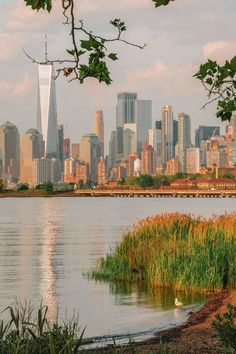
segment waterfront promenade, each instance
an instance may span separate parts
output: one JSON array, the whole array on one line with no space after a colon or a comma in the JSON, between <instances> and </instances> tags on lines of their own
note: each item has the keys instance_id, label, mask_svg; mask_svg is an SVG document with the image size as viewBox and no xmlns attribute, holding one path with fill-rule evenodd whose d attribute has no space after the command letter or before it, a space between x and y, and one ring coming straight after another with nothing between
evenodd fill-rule
<instances>
[{"instance_id":1,"label":"waterfront promenade","mask_svg":"<svg viewBox=\"0 0 236 354\"><path fill-rule=\"evenodd\" d=\"M152 189L134 190L129 189L111 190L87 189L89 190L77 190L74 192L77 196L86 197L178 197L193 198L209 197L207 198L222 197L226 198L229 197L236 197L236 190L176 190L172 189L164 190L150 190Z\"/></svg>"}]
</instances>

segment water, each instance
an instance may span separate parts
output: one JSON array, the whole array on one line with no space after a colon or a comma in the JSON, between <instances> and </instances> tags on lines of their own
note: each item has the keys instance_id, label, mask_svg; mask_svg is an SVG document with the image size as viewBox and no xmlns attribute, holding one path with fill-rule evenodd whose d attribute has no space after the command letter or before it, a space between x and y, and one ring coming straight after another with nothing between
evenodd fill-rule
<instances>
[{"instance_id":1,"label":"water","mask_svg":"<svg viewBox=\"0 0 236 354\"><path fill-rule=\"evenodd\" d=\"M59 306L59 314L64 318L66 312L70 316L74 310L78 311L81 325L86 327L86 337L146 331L151 329L155 330L184 321L187 317L189 310L202 303L204 299L200 296L195 295L187 296L181 293L176 294L169 290L157 290L128 285L124 286L88 280L82 274L95 266L98 259L114 247L115 243L120 241L123 233L138 219L159 213L174 211L190 212L199 215L207 216L235 211L235 199L206 199L138 198L28 198L10 199L0 199L0 311L10 304L17 298L21 300L30 300L33 304L38 305L41 299L49 306L49 314L52 319L56 315ZM183 310L174 308L174 299L177 295L186 306Z\"/></svg>"}]
</instances>

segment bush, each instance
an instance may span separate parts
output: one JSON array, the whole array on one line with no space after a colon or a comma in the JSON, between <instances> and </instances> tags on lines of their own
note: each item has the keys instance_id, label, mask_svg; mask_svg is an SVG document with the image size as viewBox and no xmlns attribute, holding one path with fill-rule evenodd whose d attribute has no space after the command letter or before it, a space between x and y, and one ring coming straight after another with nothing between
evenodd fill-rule
<instances>
[{"instance_id":1,"label":"bush","mask_svg":"<svg viewBox=\"0 0 236 354\"><path fill-rule=\"evenodd\" d=\"M228 303L227 307L228 311L223 315L217 314L215 319L212 323L212 326L216 331L218 337L225 347L229 348L230 349L236 350L236 307Z\"/></svg>"}]
</instances>

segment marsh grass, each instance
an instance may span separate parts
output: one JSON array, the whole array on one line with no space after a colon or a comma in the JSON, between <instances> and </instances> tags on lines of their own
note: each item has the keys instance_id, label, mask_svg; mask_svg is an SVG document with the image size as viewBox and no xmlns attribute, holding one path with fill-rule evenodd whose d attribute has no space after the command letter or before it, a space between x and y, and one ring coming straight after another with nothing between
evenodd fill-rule
<instances>
[{"instance_id":1,"label":"marsh grass","mask_svg":"<svg viewBox=\"0 0 236 354\"><path fill-rule=\"evenodd\" d=\"M222 291L236 286L236 213L213 217L209 219L197 218L189 214L169 213L147 218L134 225L133 230L128 232L124 235L121 243L116 246L114 252L99 260L97 268L90 273L91 277L98 279L130 282L141 281L153 286L172 288L179 290L208 292L209 291Z\"/></svg>"},{"instance_id":2,"label":"marsh grass","mask_svg":"<svg viewBox=\"0 0 236 354\"><path fill-rule=\"evenodd\" d=\"M78 323L73 317L71 321L60 323L57 321L50 323L47 318L48 308L46 305L42 305L36 310L29 304L23 304L17 303L13 306L9 306L4 310L8 312L9 321L0 320L0 354L72 354L78 353L80 347L81 347L84 330L80 331Z\"/></svg>"}]
</instances>

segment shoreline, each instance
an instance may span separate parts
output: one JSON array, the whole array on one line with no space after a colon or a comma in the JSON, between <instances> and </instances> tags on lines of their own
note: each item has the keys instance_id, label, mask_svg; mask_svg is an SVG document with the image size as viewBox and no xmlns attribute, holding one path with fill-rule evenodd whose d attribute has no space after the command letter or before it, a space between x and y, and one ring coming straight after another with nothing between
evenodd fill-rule
<instances>
[{"instance_id":1,"label":"shoreline","mask_svg":"<svg viewBox=\"0 0 236 354\"><path fill-rule=\"evenodd\" d=\"M215 295L209 300L198 310L190 315L190 316L186 323L180 325L156 332L152 338L135 343L136 353L139 354L157 353L182 354L195 354L199 353L204 354L213 354L222 353L224 348L218 339L211 325L217 313L223 314L227 310L226 305L230 303L236 306L236 289L228 292L222 292ZM81 352L85 354L90 353L110 353L110 347L103 347L105 348L85 349ZM120 344L116 348L116 353L124 354L133 353L129 346Z\"/></svg>"},{"instance_id":2,"label":"shoreline","mask_svg":"<svg viewBox=\"0 0 236 354\"><path fill-rule=\"evenodd\" d=\"M215 295L212 299L207 301L199 310L192 314L190 316L186 323L166 330L156 332L154 337L152 338L137 344L138 348L141 349L141 353L147 353L151 350L157 350L160 346L160 341L165 344L166 347L174 353L183 353L187 354L194 353L198 353L205 354L222 352L222 345L218 339L211 325L217 313L224 314L227 310L226 305L230 303L236 306L236 289L229 292L222 292Z\"/></svg>"},{"instance_id":3,"label":"shoreline","mask_svg":"<svg viewBox=\"0 0 236 354\"><path fill-rule=\"evenodd\" d=\"M218 190L214 191L210 190L177 190L157 191L145 189L143 190L135 191L127 189L128 190L105 191L97 189L93 189L91 190L62 191L56 191L52 193L48 193L41 191L20 191L4 192L0 192L0 199L3 198L60 198L66 197L79 198L102 198L100 197L107 198L236 198L236 190Z\"/></svg>"}]
</instances>

